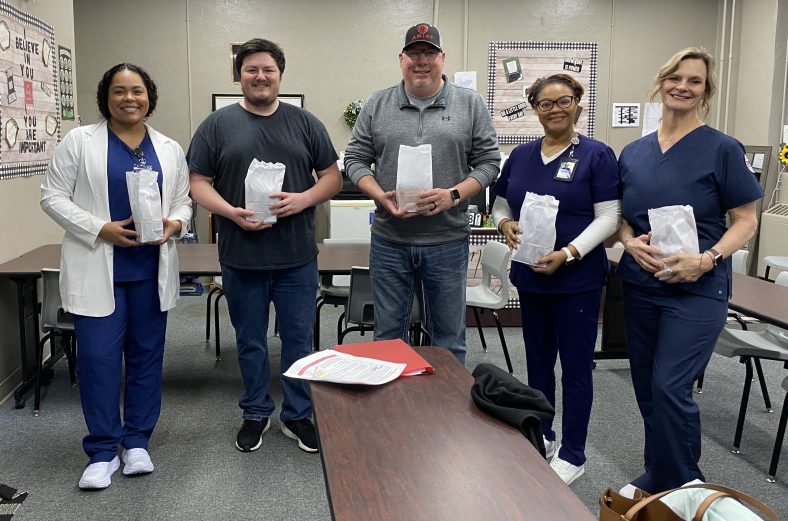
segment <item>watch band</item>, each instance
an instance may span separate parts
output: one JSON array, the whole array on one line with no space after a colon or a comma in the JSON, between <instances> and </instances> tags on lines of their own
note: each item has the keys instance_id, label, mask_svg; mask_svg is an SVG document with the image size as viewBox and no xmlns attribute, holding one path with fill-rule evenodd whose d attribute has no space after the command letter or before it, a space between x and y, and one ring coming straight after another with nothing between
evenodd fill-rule
<instances>
[{"instance_id":1,"label":"watch band","mask_svg":"<svg viewBox=\"0 0 788 521\"><path fill-rule=\"evenodd\" d=\"M714 266L719 266L722 261L723 261L723 257L721 253L712 248L710 248L706 251L708 251L712 254L713 258L713 262Z\"/></svg>"},{"instance_id":2,"label":"watch band","mask_svg":"<svg viewBox=\"0 0 788 521\"><path fill-rule=\"evenodd\" d=\"M570 264L577 260L572 254L570 249L567 247L563 247L562 246L561 251L565 253L566 257L565 265L566 264Z\"/></svg>"},{"instance_id":3,"label":"watch band","mask_svg":"<svg viewBox=\"0 0 788 521\"><path fill-rule=\"evenodd\" d=\"M461 197L459 191L456 189L450 189L450 194L452 201L452 205L455 206L459 204Z\"/></svg>"}]
</instances>

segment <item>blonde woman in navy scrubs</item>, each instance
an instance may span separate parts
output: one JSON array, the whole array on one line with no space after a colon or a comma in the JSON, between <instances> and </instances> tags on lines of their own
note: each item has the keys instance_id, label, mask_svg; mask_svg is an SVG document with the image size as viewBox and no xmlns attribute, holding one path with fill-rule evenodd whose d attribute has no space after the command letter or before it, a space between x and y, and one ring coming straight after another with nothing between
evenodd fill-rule
<instances>
[{"instance_id":1,"label":"blonde woman in navy scrubs","mask_svg":"<svg viewBox=\"0 0 788 521\"><path fill-rule=\"evenodd\" d=\"M617 231L620 214L618 168L613 151L605 144L576 133L573 123L584 88L570 75L556 74L536 81L529 89L528 102L537 114L546 134L541 139L515 147L494 187L497 195L492 215L511 248L518 244L520 210L527 192L552 195L559 200L556 228L555 250L538 261L544 267L532 267L513 261L510 276L519 293L529 386L544 392L551 404L555 405L555 366L557 355L561 357L563 398L562 435L559 446L551 420L542 424L547 458L552 457L551 466L568 485L584 473L585 447L593 397L592 369L601 292L609 266L602 242Z\"/></svg>"},{"instance_id":2,"label":"blonde woman in navy scrubs","mask_svg":"<svg viewBox=\"0 0 788 521\"><path fill-rule=\"evenodd\" d=\"M156 107L157 88L145 70L131 64L119 64L105 73L97 88L98 109L105 120L97 124L79 127L69 132L55 151L42 184L41 208L66 231L62 243L60 289L64 309L74 314L77 343L77 369L82 407L89 433L83 440L83 447L90 460L78 483L82 489L106 489L119 465L118 446L123 446L124 475L145 474L155 469L146 449L160 413L162 369L167 311L174 306L179 290L178 262L174 238L186 232L192 211L188 191L188 170L181 146L143 123ZM157 172L164 218L164 238L156 243L141 245L134 230L125 176L144 159L148 167ZM125 359L125 387L122 419L120 412L121 368Z\"/></svg>"},{"instance_id":3,"label":"blonde woman in navy scrubs","mask_svg":"<svg viewBox=\"0 0 788 521\"><path fill-rule=\"evenodd\" d=\"M748 242L757 229L756 202L763 194L745 159L744 148L738 141L704 124L701 117L706 115L715 89L713 57L703 49L691 48L678 52L660 68L650 93L652 98L659 95L664 106L659 130L626 146L620 157L623 223L618 236L626 249L617 272L624 281L624 311L632 381L645 428L644 473L621 490L631 497L635 487L655 493L704 478L698 464L701 452L700 415L692 394L693 381L704 371L726 318L731 286L731 255ZM692 205L696 222L701 254L682 253L658 260L659 251L651 245L648 209L672 205Z\"/></svg>"}]
</instances>

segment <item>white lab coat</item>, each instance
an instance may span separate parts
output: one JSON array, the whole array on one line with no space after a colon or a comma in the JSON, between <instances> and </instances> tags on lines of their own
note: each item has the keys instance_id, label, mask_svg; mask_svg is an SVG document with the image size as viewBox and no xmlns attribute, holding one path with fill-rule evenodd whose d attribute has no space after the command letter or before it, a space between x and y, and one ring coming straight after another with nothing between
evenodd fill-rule
<instances>
[{"instance_id":1,"label":"white lab coat","mask_svg":"<svg viewBox=\"0 0 788 521\"><path fill-rule=\"evenodd\" d=\"M85 316L100 317L111 315L115 308L113 289L113 245L101 240L98 235L103 225L110 221L107 172L108 124L104 121L97 124L75 128L68 133L55 151L41 186L41 208L65 230L61 251L60 291L64 309L69 312ZM188 167L180 144L145 125L162 168L162 213L170 220L180 220L182 224L181 234L187 233L193 206L189 197ZM160 246L158 278L158 290L161 312L175 307L179 292L179 269L175 241L172 239Z\"/></svg>"}]
</instances>

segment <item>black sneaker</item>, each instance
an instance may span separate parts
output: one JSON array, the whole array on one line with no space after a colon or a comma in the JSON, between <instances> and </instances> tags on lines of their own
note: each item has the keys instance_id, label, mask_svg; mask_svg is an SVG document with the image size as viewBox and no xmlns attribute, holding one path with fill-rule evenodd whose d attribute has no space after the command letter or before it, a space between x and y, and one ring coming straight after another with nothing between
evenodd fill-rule
<instances>
[{"instance_id":1,"label":"black sneaker","mask_svg":"<svg viewBox=\"0 0 788 521\"><path fill-rule=\"evenodd\" d=\"M300 420L286 421L282 422L281 429L284 435L290 438L298 441L299 448L310 453L317 453L319 448L315 427L310 419L305 418Z\"/></svg>"},{"instance_id":2,"label":"black sneaker","mask_svg":"<svg viewBox=\"0 0 788 521\"><path fill-rule=\"evenodd\" d=\"M244 420L243 424L237 435L236 443L235 444L237 449L244 452L250 452L259 449L262 443L262 435L270 428L270 419L266 418L260 421L248 420Z\"/></svg>"}]
</instances>

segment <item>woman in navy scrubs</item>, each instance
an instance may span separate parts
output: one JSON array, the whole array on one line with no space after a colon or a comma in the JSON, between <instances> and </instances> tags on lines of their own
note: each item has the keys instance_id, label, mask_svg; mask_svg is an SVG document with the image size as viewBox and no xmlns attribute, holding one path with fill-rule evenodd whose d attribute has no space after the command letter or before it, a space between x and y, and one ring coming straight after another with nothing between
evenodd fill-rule
<instances>
[{"instance_id":1,"label":"woman in navy scrubs","mask_svg":"<svg viewBox=\"0 0 788 521\"><path fill-rule=\"evenodd\" d=\"M519 293L529 386L543 392L555 406L555 364L558 355L561 359L563 396L562 437L559 449L551 420L542 424L547 457L552 458L551 466L568 485L584 473L585 447L593 397L592 368L601 293L609 267L602 242L617 231L620 214L618 168L614 154L606 144L576 133L573 123L584 88L568 74L556 74L536 81L529 89L527 98L544 129L544 138L515 147L494 187L497 195L492 212L499 229L511 248L518 244L520 211L527 192L553 195L559 202L556 224L557 236L553 251L538 261L539 268L513 261L510 276Z\"/></svg>"},{"instance_id":2,"label":"woman in navy scrubs","mask_svg":"<svg viewBox=\"0 0 788 521\"><path fill-rule=\"evenodd\" d=\"M157 88L145 70L131 64L120 64L107 71L98 85L97 104L104 121L71 130L55 151L42 184L41 208L65 230L61 251L60 290L64 309L74 314L77 343L77 369L82 407L89 433L83 440L83 447L90 459L78 485L84 489L106 489L119 466L118 445L123 446L124 475L149 473L155 469L146 449L159 415L161 402L161 380L167 311L175 305L179 289L178 263L174 238L185 233L192 213L188 190L188 169L181 146L144 123L157 105ZM132 220L125 174L143 162L158 175L164 221L163 239L151 244L139 244ZM122 419L120 412L120 389L122 365L125 359L125 387Z\"/></svg>"},{"instance_id":3,"label":"woman in navy scrubs","mask_svg":"<svg viewBox=\"0 0 788 521\"><path fill-rule=\"evenodd\" d=\"M618 236L626 249L617 272L624 281L624 311L632 381L645 428L644 473L621 490L630 497L636 487L653 494L704 478L698 464L701 450L700 416L692 395L693 381L704 371L726 318L731 285L731 256L755 234L757 223L755 201L764 195L745 159L744 148L738 141L704 124L701 118L707 114L715 88L713 57L703 49L689 48L674 55L659 71L650 93L652 100L658 93L664 105L659 130L626 146L620 157L623 222ZM691 205L696 219L700 253L681 253L659 260L660 251L650 244L648 209L672 205Z\"/></svg>"}]
</instances>

